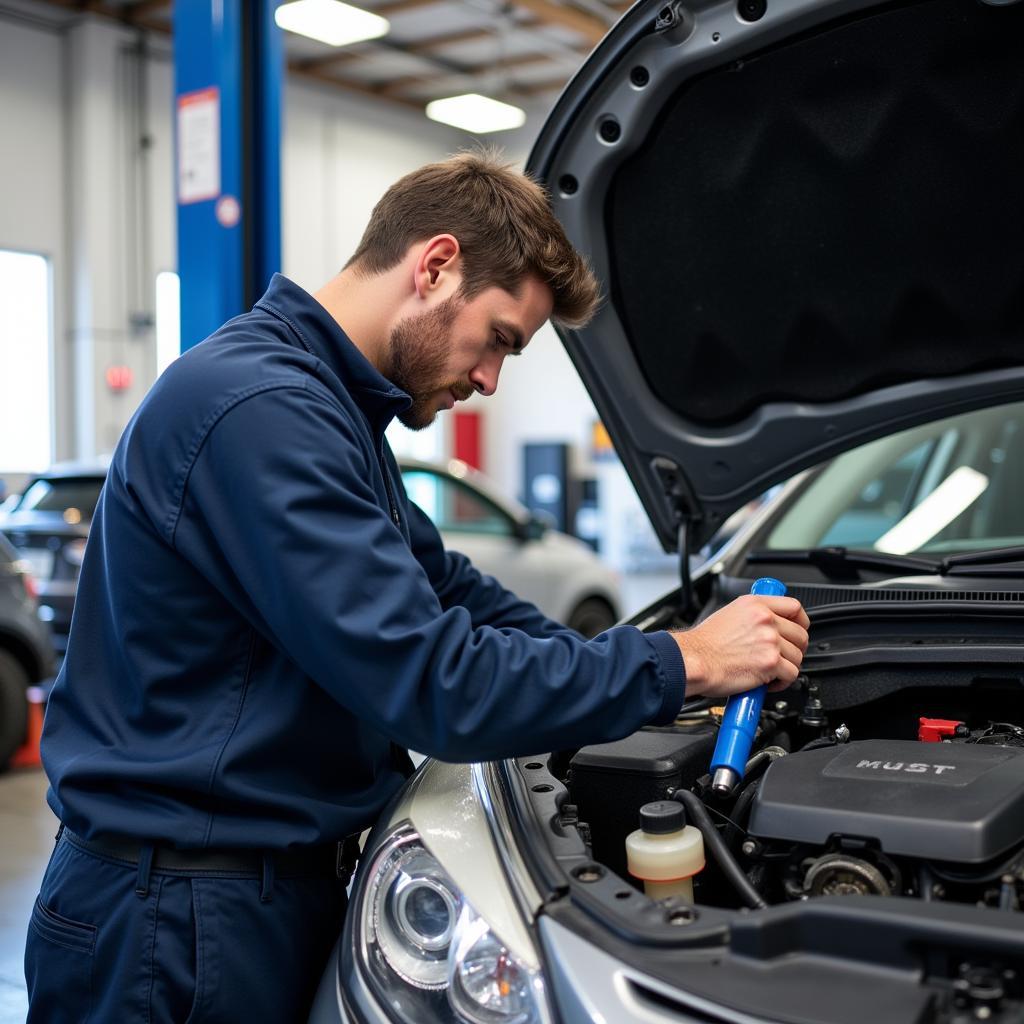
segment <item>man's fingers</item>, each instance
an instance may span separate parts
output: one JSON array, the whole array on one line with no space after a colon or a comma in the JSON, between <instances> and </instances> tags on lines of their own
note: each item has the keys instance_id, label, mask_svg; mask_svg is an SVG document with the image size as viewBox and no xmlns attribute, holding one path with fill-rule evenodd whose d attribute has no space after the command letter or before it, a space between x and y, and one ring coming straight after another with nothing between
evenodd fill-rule
<instances>
[{"instance_id":1,"label":"man's fingers","mask_svg":"<svg viewBox=\"0 0 1024 1024\"><path fill-rule=\"evenodd\" d=\"M759 598L777 615L798 624L806 630L810 626L809 618L799 601L790 597L769 597L763 596Z\"/></svg>"},{"instance_id":2,"label":"man's fingers","mask_svg":"<svg viewBox=\"0 0 1024 1024\"><path fill-rule=\"evenodd\" d=\"M795 664L784 657L780 656L777 668L776 683L783 683L787 686L795 682L799 675L799 667Z\"/></svg>"},{"instance_id":3,"label":"man's fingers","mask_svg":"<svg viewBox=\"0 0 1024 1024\"><path fill-rule=\"evenodd\" d=\"M776 628L780 636L802 651L806 651L808 643L808 634L806 628L791 620L777 616L775 622Z\"/></svg>"},{"instance_id":4,"label":"man's fingers","mask_svg":"<svg viewBox=\"0 0 1024 1024\"><path fill-rule=\"evenodd\" d=\"M791 664L798 669L802 661L803 654L803 650L799 647L783 637L780 637L780 642L779 647L781 656L787 663Z\"/></svg>"}]
</instances>

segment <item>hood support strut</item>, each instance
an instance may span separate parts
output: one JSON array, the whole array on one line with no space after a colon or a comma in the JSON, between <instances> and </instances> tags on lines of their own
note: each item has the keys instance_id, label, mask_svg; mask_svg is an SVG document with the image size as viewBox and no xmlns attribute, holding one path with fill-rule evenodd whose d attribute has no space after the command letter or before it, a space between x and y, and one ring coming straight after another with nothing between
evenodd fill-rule
<instances>
[{"instance_id":1,"label":"hood support strut","mask_svg":"<svg viewBox=\"0 0 1024 1024\"><path fill-rule=\"evenodd\" d=\"M694 597L690 567L691 541L693 529L702 517L694 515L691 511L695 506L689 486L679 465L669 458L657 456L651 460L652 468L658 477L670 506L677 529L677 541L681 582L679 615L687 621L693 621L697 610Z\"/></svg>"},{"instance_id":2,"label":"hood support strut","mask_svg":"<svg viewBox=\"0 0 1024 1024\"><path fill-rule=\"evenodd\" d=\"M680 567L680 583L681 581L679 613L687 621L691 621L695 618L697 609L694 601L692 579L690 569L690 520L685 517L681 517L678 527L678 544Z\"/></svg>"}]
</instances>

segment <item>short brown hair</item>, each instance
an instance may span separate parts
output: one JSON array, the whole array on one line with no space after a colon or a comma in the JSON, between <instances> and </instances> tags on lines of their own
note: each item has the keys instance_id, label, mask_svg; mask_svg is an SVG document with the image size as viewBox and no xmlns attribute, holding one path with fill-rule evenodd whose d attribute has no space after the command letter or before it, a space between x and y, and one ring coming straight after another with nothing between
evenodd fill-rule
<instances>
[{"instance_id":1,"label":"short brown hair","mask_svg":"<svg viewBox=\"0 0 1024 1024\"><path fill-rule=\"evenodd\" d=\"M534 275L550 288L554 298L552 319L565 326L578 327L590 320L600 300L599 286L585 259L573 247L553 213L545 190L528 176L513 169L492 151L463 152L442 162L426 165L395 182L376 205L360 244L347 265L367 274L383 273L400 263L411 245L445 232L457 237L463 257L463 292L469 299L488 287L499 286L514 294L527 275Z\"/></svg>"}]
</instances>

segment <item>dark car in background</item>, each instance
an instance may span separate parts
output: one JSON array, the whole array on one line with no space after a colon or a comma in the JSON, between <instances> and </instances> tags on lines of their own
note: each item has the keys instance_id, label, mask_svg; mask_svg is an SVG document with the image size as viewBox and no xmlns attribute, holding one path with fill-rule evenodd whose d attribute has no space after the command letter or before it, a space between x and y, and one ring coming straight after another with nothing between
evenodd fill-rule
<instances>
[{"instance_id":1,"label":"dark car in background","mask_svg":"<svg viewBox=\"0 0 1024 1024\"><path fill-rule=\"evenodd\" d=\"M51 674L53 658L49 630L38 614L35 585L26 564L6 538L0 533L0 770L6 767L11 757L25 738L27 722L26 690L29 686L44 681Z\"/></svg>"},{"instance_id":2,"label":"dark car in background","mask_svg":"<svg viewBox=\"0 0 1024 1024\"><path fill-rule=\"evenodd\" d=\"M59 656L65 653L79 575L90 525L106 474L106 467L93 462L83 463L57 463L45 472L30 479L23 493L0 514L0 528L18 551L18 557L27 564L38 588L40 614L51 626L54 647Z\"/></svg>"}]
</instances>

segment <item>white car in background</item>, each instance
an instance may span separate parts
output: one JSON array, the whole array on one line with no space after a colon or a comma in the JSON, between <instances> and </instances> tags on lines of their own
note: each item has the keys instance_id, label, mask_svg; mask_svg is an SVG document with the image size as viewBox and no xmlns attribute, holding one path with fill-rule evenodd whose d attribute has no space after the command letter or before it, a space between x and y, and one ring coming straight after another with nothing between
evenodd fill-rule
<instances>
[{"instance_id":1,"label":"white car in background","mask_svg":"<svg viewBox=\"0 0 1024 1024\"><path fill-rule=\"evenodd\" d=\"M620 617L621 602L617 575L604 565L588 545L550 527L523 507L501 495L483 475L457 458L438 464L399 457L398 462L408 495L431 519L441 532L446 548L465 554L479 571L493 576L518 596L537 605L546 615L590 637L610 628Z\"/></svg>"}]
</instances>

